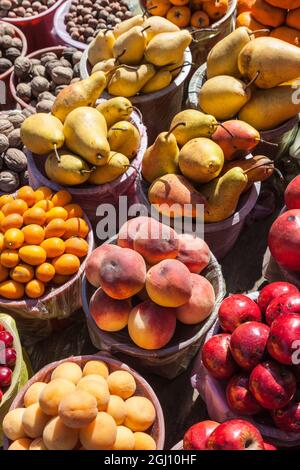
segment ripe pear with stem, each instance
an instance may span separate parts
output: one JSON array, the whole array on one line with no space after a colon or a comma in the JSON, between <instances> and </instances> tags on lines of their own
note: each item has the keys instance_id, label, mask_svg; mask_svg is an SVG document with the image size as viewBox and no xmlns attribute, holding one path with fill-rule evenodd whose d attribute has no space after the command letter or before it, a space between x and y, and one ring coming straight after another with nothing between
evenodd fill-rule
<instances>
[{"instance_id":1,"label":"ripe pear with stem","mask_svg":"<svg viewBox=\"0 0 300 470\"><path fill-rule=\"evenodd\" d=\"M93 40L88 47L88 60L93 67L97 63L106 60L110 59L114 57L113 52L113 47L115 43L115 38L113 32L109 30L100 30L97 35Z\"/></svg>"},{"instance_id":2,"label":"ripe pear with stem","mask_svg":"<svg viewBox=\"0 0 300 470\"><path fill-rule=\"evenodd\" d=\"M135 27L118 37L113 46L113 55L115 58L119 58L120 63L130 65L139 65L142 61L147 43L147 39L146 32L150 27L135 26Z\"/></svg>"}]
</instances>

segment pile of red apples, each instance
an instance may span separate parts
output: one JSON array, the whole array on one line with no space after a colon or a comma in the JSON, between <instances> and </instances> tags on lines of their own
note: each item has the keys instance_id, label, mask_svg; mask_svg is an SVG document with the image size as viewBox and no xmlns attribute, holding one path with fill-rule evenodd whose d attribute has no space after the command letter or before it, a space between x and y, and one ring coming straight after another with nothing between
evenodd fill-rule
<instances>
[{"instance_id":1,"label":"pile of red apples","mask_svg":"<svg viewBox=\"0 0 300 470\"><path fill-rule=\"evenodd\" d=\"M188 325L195 325L203 321L212 313L215 302L214 290L210 282L200 274L210 263L210 251L207 245L202 239L189 235L179 235L171 228L149 217L138 217L125 223L118 235L117 244L107 244L95 249L87 261L85 272L89 283L97 288L89 303L90 314L100 330L111 333L121 331L127 327L130 338L139 347L148 350L161 349L171 341L175 333L177 322Z\"/></svg>"},{"instance_id":2,"label":"pile of red apples","mask_svg":"<svg viewBox=\"0 0 300 470\"><path fill-rule=\"evenodd\" d=\"M12 347L13 345L14 339L10 332L7 331L4 326L0 323L0 370L0 406L2 399L3 395L8 388L11 384L12 379L13 371L16 361L16 350Z\"/></svg>"},{"instance_id":3,"label":"pile of red apples","mask_svg":"<svg viewBox=\"0 0 300 470\"><path fill-rule=\"evenodd\" d=\"M205 343L202 352L202 362L212 377L223 382L226 389L226 396L229 407L237 415L243 417L252 417L259 422L259 416L270 415L274 425L281 430L293 433L300 433L300 303L300 293L294 285L284 282L274 282L261 289L257 302L244 295L232 295L226 298L222 303L219 310L219 322L223 332L212 337Z\"/></svg>"}]
</instances>

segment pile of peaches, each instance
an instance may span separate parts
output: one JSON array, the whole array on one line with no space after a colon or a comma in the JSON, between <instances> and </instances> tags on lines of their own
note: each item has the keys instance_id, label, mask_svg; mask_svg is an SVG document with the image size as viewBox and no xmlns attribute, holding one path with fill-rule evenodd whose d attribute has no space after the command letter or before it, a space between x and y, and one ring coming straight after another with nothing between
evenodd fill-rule
<instances>
[{"instance_id":1,"label":"pile of peaches","mask_svg":"<svg viewBox=\"0 0 300 470\"><path fill-rule=\"evenodd\" d=\"M150 217L138 217L125 223L119 233L116 245L110 244L103 245L95 250L88 258L85 271L88 281L97 289L91 298L89 303L90 313L98 327L104 331L114 333L127 327L130 338L139 347L148 350L161 349L169 343L175 332L177 320L183 324L194 325L203 321L212 313L215 302L215 295L213 287L207 279L199 274L208 266L210 259L210 250L202 239L189 235L179 235L171 228Z\"/></svg>"},{"instance_id":2,"label":"pile of peaches","mask_svg":"<svg viewBox=\"0 0 300 470\"><path fill-rule=\"evenodd\" d=\"M3 424L4 435L12 442L7 450L151 450L156 450L156 443L149 433L156 418L156 411L152 402L147 398L136 394L137 385L135 379L131 373L125 370L115 370L111 372L107 364L99 360L93 360L85 363L83 367L74 362L63 362L54 369L48 384L41 381L33 383L25 393L22 407L13 409L4 417Z\"/></svg>"},{"instance_id":3,"label":"pile of peaches","mask_svg":"<svg viewBox=\"0 0 300 470\"><path fill-rule=\"evenodd\" d=\"M57 286L65 283L79 270L82 260L88 254L88 243L86 239L89 232L89 227L83 216L82 208L78 205L72 203L72 195L64 189L54 194L50 188L41 187L34 191L30 186L24 186L18 190L16 197L9 195L0 196L0 297L11 300L19 300L26 296L33 299L39 298L44 295L47 286L51 283Z\"/></svg>"},{"instance_id":4,"label":"pile of peaches","mask_svg":"<svg viewBox=\"0 0 300 470\"><path fill-rule=\"evenodd\" d=\"M192 27L200 29L208 26L220 20L227 12L229 4L228 0L146 0L144 3L148 13L154 16L160 16L165 17L180 28Z\"/></svg>"}]
</instances>

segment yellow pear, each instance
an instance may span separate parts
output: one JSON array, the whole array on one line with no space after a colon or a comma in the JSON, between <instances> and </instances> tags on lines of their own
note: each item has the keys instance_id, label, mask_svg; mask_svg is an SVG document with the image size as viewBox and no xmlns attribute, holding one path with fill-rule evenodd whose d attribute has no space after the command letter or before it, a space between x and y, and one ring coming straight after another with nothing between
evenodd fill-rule
<instances>
[{"instance_id":1,"label":"yellow pear","mask_svg":"<svg viewBox=\"0 0 300 470\"><path fill-rule=\"evenodd\" d=\"M259 131L273 129L277 127L298 114L300 111L300 102L299 91L292 85L283 85L266 90L256 90L252 95L251 99L241 110L239 114L239 119L246 122Z\"/></svg>"},{"instance_id":2,"label":"yellow pear","mask_svg":"<svg viewBox=\"0 0 300 470\"><path fill-rule=\"evenodd\" d=\"M65 185L69 186L78 185L83 183L87 181L92 171L84 160L77 155L73 154L66 149L61 149L56 153L54 152L48 155L47 159L45 163L45 172L49 179L61 185Z\"/></svg>"},{"instance_id":3,"label":"yellow pear","mask_svg":"<svg viewBox=\"0 0 300 470\"><path fill-rule=\"evenodd\" d=\"M173 23L165 18L164 18L160 16L151 16L145 20L142 27L146 28L150 27L147 31L147 43L148 43L157 35L162 33L171 32L177 32L181 30Z\"/></svg>"},{"instance_id":4,"label":"yellow pear","mask_svg":"<svg viewBox=\"0 0 300 470\"><path fill-rule=\"evenodd\" d=\"M108 100L104 100L95 108L100 112L101 112L105 119L107 124L108 129L116 123L120 121L124 121L129 119L132 113L133 109L132 103L128 99L124 97L115 97Z\"/></svg>"},{"instance_id":5,"label":"yellow pear","mask_svg":"<svg viewBox=\"0 0 300 470\"><path fill-rule=\"evenodd\" d=\"M141 93L143 93L147 94L156 92L167 87L171 84L173 78L171 72L166 70L160 70L153 76L155 77L151 78L141 90Z\"/></svg>"},{"instance_id":6,"label":"yellow pear","mask_svg":"<svg viewBox=\"0 0 300 470\"><path fill-rule=\"evenodd\" d=\"M121 121L116 123L109 129L108 134L108 140L111 150L122 154L131 159L135 157L139 149L141 140L139 132L137 128L131 123L127 121Z\"/></svg>"},{"instance_id":7,"label":"yellow pear","mask_svg":"<svg viewBox=\"0 0 300 470\"><path fill-rule=\"evenodd\" d=\"M109 58L111 59L104 60L95 64L93 68L91 73L93 74L98 71L101 71L107 74L109 72L119 65L115 58Z\"/></svg>"},{"instance_id":8,"label":"yellow pear","mask_svg":"<svg viewBox=\"0 0 300 470\"><path fill-rule=\"evenodd\" d=\"M239 69L241 74L251 80L255 79L255 85L259 88L269 89L288 81L295 79L300 76L300 50L298 47L276 38L270 37L260 37L255 39L245 46L240 53L238 61Z\"/></svg>"},{"instance_id":9,"label":"yellow pear","mask_svg":"<svg viewBox=\"0 0 300 470\"><path fill-rule=\"evenodd\" d=\"M97 185L108 183L115 180L120 176L125 173L130 165L128 158L120 153L116 152L111 152L106 164L104 166L98 167L90 174L89 179L89 183Z\"/></svg>"},{"instance_id":10,"label":"yellow pear","mask_svg":"<svg viewBox=\"0 0 300 470\"><path fill-rule=\"evenodd\" d=\"M67 117L64 124L64 128L65 142L68 148L92 164L98 166L105 165L110 153L110 148L107 139L107 125L105 119L101 113L94 108L88 107L81 107L72 111Z\"/></svg>"},{"instance_id":11,"label":"yellow pear","mask_svg":"<svg viewBox=\"0 0 300 470\"><path fill-rule=\"evenodd\" d=\"M63 146L65 138L63 131L63 126L60 120L50 114L42 113L37 113L26 118L21 125L21 138L23 143L27 148L27 149L36 154L41 155L47 154L52 151L58 149Z\"/></svg>"},{"instance_id":12,"label":"yellow pear","mask_svg":"<svg viewBox=\"0 0 300 470\"><path fill-rule=\"evenodd\" d=\"M113 58L113 47L115 43L115 37L112 31L106 30L104 31L100 30L97 35L93 40L88 47L88 60L93 67L96 63Z\"/></svg>"},{"instance_id":13,"label":"yellow pear","mask_svg":"<svg viewBox=\"0 0 300 470\"><path fill-rule=\"evenodd\" d=\"M144 16L142 15L135 15L135 16L116 25L113 31L114 35L116 39L120 36L128 31L132 28L136 26L141 26L144 22Z\"/></svg>"},{"instance_id":14,"label":"yellow pear","mask_svg":"<svg viewBox=\"0 0 300 470\"><path fill-rule=\"evenodd\" d=\"M237 78L241 76L238 65L238 57L244 46L250 42L252 31L245 27L240 27L238 28L216 44L209 53L207 59L207 78L211 78L220 75L229 75Z\"/></svg>"},{"instance_id":15,"label":"yellow pear","mask_svg":"<svg viewBox=\"0 0 300 470\"><path fill-rule=\"evenodd\" d=\"M64 122L68 114L73 110L81 106L93 106L104 90L107 84L106 76L104 72L98 71L86 79L77 82L68 86L57 95L52 108L52 114L58 118L62 122Z\"/></svg>"},{"instance_id":16,"label":"yellow pear","mask_svg":"<svg viewBox=\"0 0 300 470\"><path fill-rule=\"evenodd\" d=\"M145 58L147 62L151 63L156 66L160 67L177 62L178 58L182 56L186 48L190 45L192 41L192 37L190 33L186 30L181 30L178 32L173 32L161 33L155 36L149 43L146 48L145 54Z\"/></svg>"},{"instance_id":17,"label":"yellow pear","mask_svg":"<svg viewBox=\"0 0 300 470\"><path fill-rule=\"evenodd\" d=\"M177 114L173 119L170 127L171 129L180 123L184 125L176 127L176 128L173 132L176 138L178 145L181 146L185 145L187 142L195 138L202 137L210 137L215 131L218 125L218 123L214 117L215 116L208 115L196 110L191 109L187 109Z\"/></svg>"},{"instance_id":18,"label":"yellow pear","mask_svg":"<svg viewBox=\"0 0 300 470\"><path fill-rule=\"evenodd\" d=\"M117 96L123 96L129 98L134 96L139 93L146 83L154 76L156 72L155 67L151 64L143 64L136 67L128 67L125 65L119 68L114 72L112 77L108 85L108 91L110 95Z\"/></svg>"},{"instance_id":19,"label":"yellow pear","mask_svg":"<svg viewBox=\"0 0 300 470\"><path fill-rule=\"evenodd\" d=\"M251 97L251 91L249 87L247 87L245 83L238 79L230 76L221 75L212 78L206 81L202 87L199 94L199 104L201 109L206 113L213 115L218 120L228 120L235 116L248 101Z\"/></svg>"},{"instance_id":20,"label":"yellow pear","mask_svg":"<svg viewBox=\"0 0 300 470\"><path fill-rule=\"evenodd\" d=\"M143 58L146 46L146 42L147 38L145 29L140 26L136 26L131 29L117 38L113 47L113 54L116 59L122 64L132 65L136 65L140 64Z\"/></svg>"},{"instance_id":21,"label":"yellow pear","mask_svg":"<svg viewBox=\"0 0 300 470\"><path fill-rule=\"evenodd\" d=\"M185 64L184 57L184 53L177 62L169 65L167 65L161 68L160 70L168 71L171 72L172 76L172 78L176 78L181 72Z\"/></svg>"}]
</instances>

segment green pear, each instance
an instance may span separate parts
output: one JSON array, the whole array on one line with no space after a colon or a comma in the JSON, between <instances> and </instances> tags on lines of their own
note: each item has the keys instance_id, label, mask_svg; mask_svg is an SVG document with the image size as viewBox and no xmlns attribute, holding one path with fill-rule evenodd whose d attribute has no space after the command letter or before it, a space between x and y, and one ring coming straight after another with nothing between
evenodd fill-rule
<instances>
[{"instance_id":1,"label":"green pear","mask_svg":"<svg viewBox=\"0 0 300 470\"><path fill-rule=\"evenodd\" d=\"M125 33L118 37L114 44L113 49L113 53L114 57L118 59L121 64L134 65L139 65L142 61L145 51L147 38L145 29L140 26L136 26L131 29Z\"/></svg>"},{"instance_id":2,"label":"green pear","mask_svg":"<svg viewBox=\"0 0 300 470\"><path fill-rule=\"evenodd\" d=\"M146 61L158 67L162 67L173 63L174 64L178 61L178 57L181 57L184 53L185 49L190 45L192 41L192 37L190 33L186 30L181 30L178 32L171 32L161 33L155 36L149 43L146 48L145 55Z\"/></svg>"},{"instance_id":3,"label":"green pear","mask_svg":"<svg viewBox=\"0 0 300 470\"><path fill-rule=\"evenodd\" d=\"M184 125L176 127L176 128L173 132L176 138L178 145L181 146L185 145L187 142L195 138L202 137L211 137L215 131L218 125L218 123L215 117L193 109L188 109L178 113L173 119L170 128L172 129L180 123Z\"/></svg>"},{"instance_id":4,"label":"green pear","mask_svg":"<svg viewBox=\"0 0 300 470\"><path fill-rule=\"evenodd\" d=\"M209 223L220 222L232 216L236 211L240 197L247 185L248 181L247 176L242 169L238 167L234 167L222 176L201 187L201 194L207 199L204 212L204 222Z\"/></svg>"},{"instance_id":5,"label":"green pear","mask_svg":"<svg viewBox=\"0 0 300 470\"><path fill-rule=\"evenodd\" d=\"M110 148L107 139L107 125L105 119L101 113L94 108L88 107L81 107L72 111L67 117L64 124L64 128L65 142L68 148L92 164L98 166L105 165L110 153Z\"/></svg>"},{"instance_id":6,"label":"green pear","mask_svg":"<svg viewBox=\"0 0 300 470\"><path fill-rule=\"evenodd\" d=\"M104 31L100 30L96 37L93 40L88 47L88 60L93 67L96 63L113 58L113 47L115 43L115 39L114 35L112 31Z\"/></svg>"},{"instance_id":7,"label":"green pear","mask_svg":"<svg viewBox=\"0 0 300 470\"><path fill-rule=\"evenodd\" d=\"M98 167L91 173L88 182L91 184L98 185L108 183L115 180L120 176L125 173L130 165L128 158L120 153L116 152L111 152L107 162L104 166Z\"/></svg>"},{"instance_id":8,"label":"green pear","mask_svg":"<svg viewBox=\"0 0 300 470\"><path fill-rule=\"evenodd\" d=\"M202 87L199 94L199 104L201 109L206 113L213 115L216 119L221 121L230 119L237 115L243 106L248 102L251 97L251 90L245 83L238 79L230 76L221 75L212 78L206 81Z\"/></svg>"},{"instance_id":9,"label":"green pear","mask_svg":"<svg viewBox=\"0 0 300 470\"><path fill-rule=\"evenodd\" d=\"M238 58L240 53L244 46L250 42L252 31L245 27L240 27L238 28L216 44L209 53L207 59L207 78L211 78L220 75L228 75L239 78L241 75L238 65Z\"/></svg>"},{"instance_id":10,"label":"green pear","mask_svg":"<svg viewBox=\"0 0 300 470\"><path fill-rule=\"evenodd\" d=\"M109 82L108 87L108 91L110 95L117 96L121 96L129 98L134 96L139 93L146 83L154 76L156 72L155 67L151 64L142 64L142 65L135 67L120 66L113 74Z\"/></svg>"}]
</instances>

